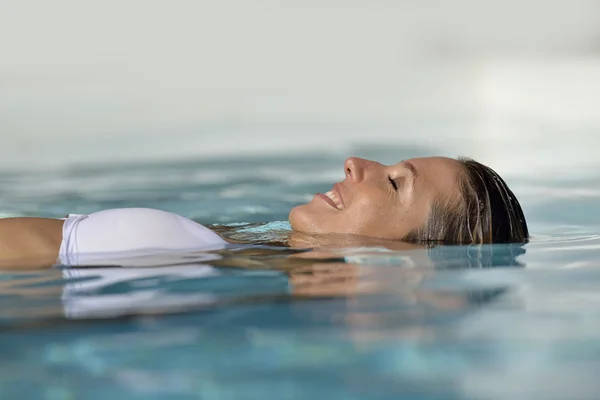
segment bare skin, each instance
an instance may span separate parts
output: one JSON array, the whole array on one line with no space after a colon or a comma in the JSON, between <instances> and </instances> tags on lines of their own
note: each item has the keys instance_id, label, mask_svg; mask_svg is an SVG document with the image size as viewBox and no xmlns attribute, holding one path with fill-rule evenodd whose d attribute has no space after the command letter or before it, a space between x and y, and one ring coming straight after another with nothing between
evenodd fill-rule
<instances>
[{"instance_id":1,"label":"bare skin","mask_svg":"<svg viewBox=\"0 0 600 400\"><path fill-rule=\"evenodd\" d=\"M336 183L330 191L324 195L318 194L308 203L293 208L288 217L293 230L315 235L332 234L349 234L376 238L401 240L410 232L424 225L428 218L434 200L455 199L459 196L458 178L464 171L460 162L454 159L443 157L414 158L392 165L384 165L374 161L351 157L346 160L344 167L346 177L343 181Z\"/></svg>"},{"instance_id":2,"label":"bare skin","mask_svg":"<svg viewBox=\"0 0 600 400\"><path fill-rule=\"evenodd\" d=\"M55 264L57 259L62 239L63 220L44 218L12 218L0 219L0 269L25 269L46 268Z\"/></svg>"}]
</instances>

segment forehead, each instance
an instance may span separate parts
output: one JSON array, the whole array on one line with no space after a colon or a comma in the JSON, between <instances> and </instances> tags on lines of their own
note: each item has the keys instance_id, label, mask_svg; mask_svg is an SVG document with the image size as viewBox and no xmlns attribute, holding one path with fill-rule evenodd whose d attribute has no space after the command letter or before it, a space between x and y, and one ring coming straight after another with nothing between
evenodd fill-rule
<instances>
[{"instance_id":1,"label":"forehead","mask_svg":"<svg viewBox=\"0 0 600 400\"><path fill-rule=\"evenodd\" d=\"M425 157L423 158L415 158L403 161L403 163L409 163L413 165L417 173L417 178L414 185L420 190L428 193L452 195L457 193L458 187L458 177L464 171L461 163L455 159L444 157Z\"/></svg>"}]
</instances>

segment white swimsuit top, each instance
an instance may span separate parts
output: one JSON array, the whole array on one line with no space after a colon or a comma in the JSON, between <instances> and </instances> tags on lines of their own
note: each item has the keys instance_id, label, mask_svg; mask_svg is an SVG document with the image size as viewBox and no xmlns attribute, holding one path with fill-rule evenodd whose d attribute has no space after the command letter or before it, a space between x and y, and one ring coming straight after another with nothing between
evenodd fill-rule
<instances>
[{"instance_id":1,"label":"white swimsuit top","mask_svg":"<svg viewBox=\"0 0 600 400\"><path fill-rule=\"evenodd\" d=\"M63 226L63 237L59 252L59 262L64 265L106 265L106 259L123 258L129 258L139 256L147 256L157 252L199 250L213 250L223 248L228 244L219 235L202 225L176 214L160 210L143 208L123 208L106 210L88 215L72 214L67 217Z\"/></svg>"}]
</instances>

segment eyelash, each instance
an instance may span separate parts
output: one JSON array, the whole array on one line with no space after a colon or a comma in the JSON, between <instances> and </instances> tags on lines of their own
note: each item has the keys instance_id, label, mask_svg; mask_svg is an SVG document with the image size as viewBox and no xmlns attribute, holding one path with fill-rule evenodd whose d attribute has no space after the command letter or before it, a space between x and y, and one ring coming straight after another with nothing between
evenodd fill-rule
<instances>
[{"instance_id":1,"label":"eyelash","mask_svg":"<svg viewBox=\"0 0 600 400\"><path fill-rule=\"evenodd\" d=\"M395 191L398 191L398 186L396 182L389 176L388 177L388 178L391 184Z\"/></svg>"}]
</instances>

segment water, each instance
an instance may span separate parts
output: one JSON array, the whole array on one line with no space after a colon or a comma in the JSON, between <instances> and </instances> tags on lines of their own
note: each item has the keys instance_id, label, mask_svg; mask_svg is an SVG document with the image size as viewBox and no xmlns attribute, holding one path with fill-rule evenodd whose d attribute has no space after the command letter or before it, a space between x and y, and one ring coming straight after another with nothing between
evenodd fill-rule
<instances>
[{"instance_id":1,"label":"water","mask_svg":"<svg viewBox=\"0 0 600 400\"><path fill-rule=\"evenodd\" d=\"M195 253L166 255L160 258L132 260L136 268L73 269L68 280L59 270L6 273L0 277L0 399L306 399L597 399L600 392L597 370L600 365L600 271L597 264L600 241L597 177L578 180L548 181L525 175L508 179L524 208L534 237L527 245L464 246L409 250L375 247L378 243L342 243L347 262L339 258L306 259L306 254L277 246L294 240L285 222L289 209L342 178L342 156L285 156L256 159L186 160L175 162L126 165L82 166L59 170L0 174L1 215L39 215L53 217L123 206L153 207L176 212L224 230L230 235L266 245L259 248L242 248L215 256ZM353 153L387 162L432 153L424 148L361 147ZM219 265L218 275L204 264ZM327 248L336 243L309 243Z\"/></svg>"}]
</instances>

